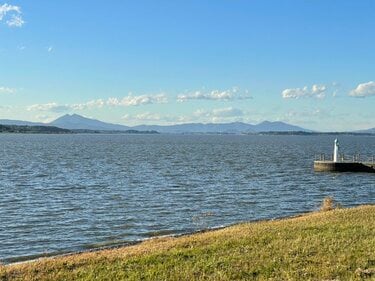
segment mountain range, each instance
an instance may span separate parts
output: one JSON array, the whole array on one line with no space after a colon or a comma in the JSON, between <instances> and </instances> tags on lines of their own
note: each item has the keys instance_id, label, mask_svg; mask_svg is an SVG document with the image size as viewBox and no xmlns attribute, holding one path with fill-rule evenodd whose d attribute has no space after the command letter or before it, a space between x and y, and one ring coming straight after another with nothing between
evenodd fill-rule
<instances>
[{"instance_id":1,"label":"mountain range","mask_svg":"<svg viewBox=\"0 0 375 281\"><path fill-rule=\"evenodd\" d=\"M153 130L157 131L161 133L253 133L275 131L281 132L290 131L302 131L309 132L311 131L300 127L288 124L281 122L273 122L265 121L261 123L256 125L239 122L227 123L210 123L206 124L198 123L193 123L174 125L165 126L153 125L146 125L136 126L133 128L141 131L148 130Z\"/></svg>"},{"instance_id":2,"label":"mountain range","mask_svg":"<svg viewBox=\"0 0 375 281\"><path fill-rule=\"evenodd\" d=\"M354 132L361 133L375 134L375 127L370 129L364 130L356 131Z\"/></svg>"},{"instance_id":3,"label":"mountain range","mask_svg":"<svg viewBox=\"0 0 375 281\"><path fill-rule=\"evenodd\" d=\"M282 122L273 122L265 121L256 125L239 122L225 123L210 123L206 124L200 123L194 123L171 125L142 125L131 127L123 125L108 123L98 120L88 118L75 114L66 114L49 123L42 123L4 119L0 120L0 124L6 125L39 126L53 126L65 129L74 130L88 130L111 131L124 131L128 130L147 131L156 131L160 133L248 133L271 132L313 132L307 129ZM372 129L360 131L362 133L375 133L375 128Z\"/></svg>"}]
</instances>

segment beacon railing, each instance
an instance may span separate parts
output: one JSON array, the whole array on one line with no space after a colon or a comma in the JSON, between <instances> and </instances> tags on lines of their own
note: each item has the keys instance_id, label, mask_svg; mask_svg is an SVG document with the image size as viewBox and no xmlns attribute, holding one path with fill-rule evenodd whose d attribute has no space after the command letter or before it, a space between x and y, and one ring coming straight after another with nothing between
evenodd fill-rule
<instances>
[{"instance_id":1,"label":"beacon railing","mask_svg":"<svg viewBox=\"0 0 375 281\"><path fill-rule=\"evenodd\" d=\"M349 155L343 154L339 154L338 160L339 162L364 163L370 163L374 164L375 162L375 156L363 156L360 154ZM315 161L333 161L333 154L327 154L321 153L323 154L319 154L315 155Z\"/></svg>"}]
</instances>

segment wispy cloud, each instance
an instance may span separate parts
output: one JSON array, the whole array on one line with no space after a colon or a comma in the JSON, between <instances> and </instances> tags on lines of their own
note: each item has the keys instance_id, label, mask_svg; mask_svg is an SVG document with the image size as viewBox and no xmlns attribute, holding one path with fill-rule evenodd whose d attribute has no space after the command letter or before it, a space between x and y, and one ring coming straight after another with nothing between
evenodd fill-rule
<instances>
[{"instance_id":1,"label":"wispy cloud","mask_svg":"<svg viewBox=\"0 0 375 281\"><path fill-rule=\"evenodd\" d=\"M128 121L139 121L143 122L154 121L159 121L165 119L167 119L158 113L144 112L145 113L134 114L136 115L127 114L122 117L123 120Z\"/></svg>"},{"instance_id":2,"label":"wispy cloud","mask_svg":"<svg viewBox=\"0 0 375 281\"><path fill-rule=\"evenodd\" d=\"M81 110L98 108L102 108L106 103L103 99L95 99L97 100L92 100L85 103L71 104L73 105L67 106L67 107L72 110Z\"/></svg>"},{"instance_id":3,"label":"wispy cloud","mask_svg":"<svg viewBox=\"0 0 375 281\"><path fill-rule=\"evenodd\" d=\"M360 84L353 90L349 93L350 96L355 97L360 97L362 98L371 96L375 96L375 83L374 81L370 81L370 82Z\"/></svg>"},{"instance_id":4,"label":"wispy cloud","mask_svg":"<svg viewBox=\"0 0 375 281\"><path fill-rule=\"evenodd\" d=\"M88 109L99 108L103 107L106 103L101 99L97 99L99 100L94 100L84 103L70 104L72 105L66 104L64 105L53 102L42 104L35 104L27 107L28 112L29 111L37 111L50 112L59 113L71 111L76 110L83 110Z\"/></svg>"},{"instance_id":5,"label":"wispy cloud","mask_svg":"<svg viewBox=\"0 0 375 281\"><path fill-rule=\"evenodd\" d=\"M192 121L194 119L190 116L186 116L180 115L181 116L167 114L163 114L151 112L142 112L144 113L131 114L127 114L122 117L122 119L126 122L134 124L132 125L147 124L156 124L160 125L165 124L163 125L171 124L184 123Z\"/></svg>"},{"instance_id":6,"label":"wispy cloud","mask_svg":"<svg viewBox=\"0 0 375 281\"><path fill-rule=\"evenodd\" d=\"M21 16L19 15L12 15L10 19L6 21L7 25L10 27L21 27L23 26L25 22Z\"/></svg>"},{"instance_id":7,"label":"wispy cloud","mask_svg":"<svg viewBox=\"0 0 375 281\"><path fill-rule=\"evenodd\" d=\"M35 118L38 122L47 123L54 121L56 118L57 117L53 116L42 114L38 114L40 115L36 115Z\"/></svg>"},{"instance_id":8,"label":"wispy cloud","mask_svg":"<svg viewBox=\"0 0 375 281\"><path fill-rule=\"evenodd\" d=\"M314 85L310 88L306 86L302 88L289 88L282 91L282 97L285 99L295 99L312 97L321 99L325 97L325 93L327 89L328 88L324 85Z\"/></svg>"},{"instance_id":9,"label":"wispy cloud","mask_svg":"<svg viewBox=\"0 0 375 281\"><path fill-rule=\"evenodd\" d=\"M35 104L27 107L27 111L48 111L57 113L58 112L78 111L82 110L103 108L104 106L119 107L137 106L149 104L167 103L167 99L166 94L134 96L130 94L128 96L121 98L108 98L107 100L103 99L97 99L82 103L68 104L60 104L53 102L42 104ZM0 92L1 94L1 87Z\"/></svg>"},{"instance_id":10,"label":"wispy cloud","mask_svg":"<svg viewBox=\"0 0 375 281\"><path fill-rule=\"evenodd\" d=\"M134 114L127 114L122 117L123 120L134 124L172 124L192 122L224 122L236 120L240 118L244 117L245 113L241 110L236 108L230 107L225 108L220 108L208 110L200 109L192 113L185 115L177 115L163 114L151 112L145 112Z\"/></svg>"},{"instance_id":11,"label":"wispy cloud","mask_svg":"<svg viewBox=\"0 0 375 281\"><path fill-rule=\"evenodd\" d=\"M25 23L25 21L23 20L21 8L19 6L11 5L10 5L6 3L2 5L0 5L0 21L2 21L6 19L5 24L9 26L10 27L22 27Z\"/></svg>"},{"instance_id":12,"label":"wispy cloud","mask_svg":"<svg viewBox=\"0 0 375 281\"><path fill-rule=\"evenodd\" d=\"M7 87L0 87L0 94L14 94L16 91L16 89Z\"/></svg>"},{"instance_id":13,"label":"wispy cloud","mask_svg":"<svg viewBox=\"0 0 375 281\"><path fill-rule=\"evenodd\" d=\"M57 113L60 113L68 111L72 108L71 107L67 105L60 105L54 102L50 102L52 103L40 104L35 104L27 107L27 110L30 111L45 111Z\"/></svg>"},{"instance_id":14,"label":"wispy cloud","mask_svg":"<svg viewBox=\"0 0 375 281\"><path fill-rule=\"evenodd\" d=\"M12 106L6 106L0 105L0 110L3 111L8 111L12 110Z\"/></svg>"},{"instance_id":15,"label":"wispy cloud","mask_svg":"<svg viewBox=\"0 0 375 281\"><path fill-rule=\"evenodd\" d=\"M235 108L231 107L226 107L228 108L220 108L209 110L204 110L200 109L194 112L194 116L199 117L219 118L237 117L245 115L244 114L244 112L240 109Z\"/></svg>"},{"instance_id":16,"label":"wispy cloud","mask_svg":"<svg viewBox=\"0 0 375 281\"><path fill-rule=\"evenodd\" d=\"M245 94L240 93L238 88L236 87L231 88L233 89L225 90L213 90L208 92L202 91L196 91L184 94L181 94L177 96L177 101L180 102L185 102L191 100L213 100L220 101L224 100L225 101L232 100L251 99L251 97L246 89Z\"/></svg>"},{"instance_id":17,"label":"wispy cloud","mask_svg":"<svg viewBox=\"0 0 375 281\"><path fill-rule=\"evenodd\" d=\"M319 108L311 109L303 108L305 109L295 110L291 110L285 113L285 115L283 120L289 122L293 122L297 120L299 121L303 120L305 121L311 119L321 119L328 118L332 116L332 110L323 109Z\"/></svg>"}]
</instances>

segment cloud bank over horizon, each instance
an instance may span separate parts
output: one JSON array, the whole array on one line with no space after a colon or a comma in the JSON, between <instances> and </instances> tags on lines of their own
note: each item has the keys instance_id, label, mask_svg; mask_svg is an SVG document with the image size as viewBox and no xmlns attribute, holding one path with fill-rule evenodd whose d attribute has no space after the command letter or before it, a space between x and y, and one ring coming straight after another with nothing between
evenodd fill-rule
<instances>
[{"instance_id":1,"label":"cloud bank over horizon","mask_svg":"<svg viewBox=\"0 0 375 281\"><path fill-rule=\"evenodd\" d=\"M145 95L135 96L131 94L122 98L108 98L107 100L103 99L90 100L90 101L82 103L68 104L59 104L55 102L46 103L42 104L34 104L27 107L27 111L40 111L61 112L72 111L77 110L77 111L89 109L93 109L102 108L106 106L111 107L125 107L146 105L153 104L159 104L168 102L167 96L164 94L149 95Z\"/></svg>"},{"instance_id":2,"label":"cloud bank over horizon","mask_svg":"<svg viewBox=\"0 0 375 281\"><path fill-rule=\"evenodd\" d=\"M61 114L72 113L84 114L88 112L90 116L113 109L120 110L126 109L127 113L121 115L120 120L134 125L147 124L172 124L192 122L197 123L258 122L266 120L275 121L283 121L310 128L326 120L334 120L338 118L347 118L347 116L339 116L330 109L325 107L323 103L316 104L316 108L307 111L295 110L291 109L285 113L278 111L265 113L261 113L261 107L256 110L250 110L246 108L247 100L255 98L239 91L237 86L227 90L195 91L188 93L171 95L163 92L152 94L135 95L131 93L123 97L115 97L95 99L80 103L63 104L52 102L28 105L24 108L29 112L34 112L38 121L49 121ZM287 88L282 91L281 99L303 100L311 98L324 101L328 97L337 99L336 95L327 95L329 86L321 84L314 84L310 87L306 86L302 88ZM359 84L355 89L346 94L347 97L367 97L375 94L375 82L371 82ZM156 109L161 105L172 107L189 101L191 110L178 114ZM13 94L17 91L12 88L0 87L0 94ZM218 107L210 106L218 103L224 106ZM257 103L257 94L255 100L249 104ZM0 108L5 113L5 107ZM367 128L363 124L360 128ZM6 111L9 112L9 106Z\"/></svg>"}]
</instances>

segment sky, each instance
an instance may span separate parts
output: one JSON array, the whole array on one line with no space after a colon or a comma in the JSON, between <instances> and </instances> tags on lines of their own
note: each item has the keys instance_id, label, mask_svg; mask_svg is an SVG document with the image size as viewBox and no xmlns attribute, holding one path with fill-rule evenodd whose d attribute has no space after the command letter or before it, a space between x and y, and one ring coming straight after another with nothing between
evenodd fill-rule
<instances>
[{"instance_id":1,"label":"sky","mask_svg":"<svg viewBox=\"0 0 375 281\"><path fill-rule=\"evenodd\" d=\"M0 119L10 119L49 122L65 114L78 114L103 121L127 125L149 124L210 123L245 122L255 124L265 120L282 121L310 129L324 131L342 131L375 128L375 16L375 0L352 1L346 0L188 0L143 0L131 1L123 0L91 1L0 0Z\"/></svg>"}]
</instances>

